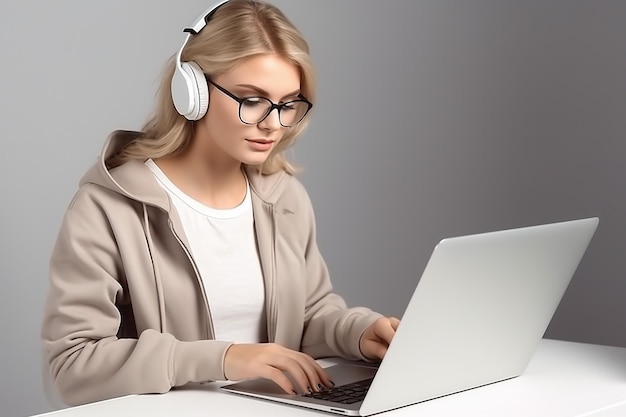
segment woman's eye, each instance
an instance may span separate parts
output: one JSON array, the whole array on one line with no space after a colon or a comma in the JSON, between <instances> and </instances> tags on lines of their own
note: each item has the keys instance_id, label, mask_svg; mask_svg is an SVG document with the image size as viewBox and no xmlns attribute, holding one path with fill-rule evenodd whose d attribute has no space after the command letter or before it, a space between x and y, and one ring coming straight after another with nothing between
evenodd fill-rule
<instances>
[{"instance_id":1,"label":"woman's eye","mask_svg":"<svg viewBox=\"0 0 626 417\"><path fill-rule=\"evenodd\" d=\"M252 97L250 98L246 98L242 103L243 106L248 107L255 107L263 104L264 101L259 98Z\"/></svg>"},{"instance_id":2,"label":"woman's eye","mask_svg":"<svg viewBox=\"0 0 626 417\"><path fill-rule=\"evenodd\" d=\"M295 103L289 102L282 105L282 111L292 111L296 109Z\"/></svg>"}]
</instances>

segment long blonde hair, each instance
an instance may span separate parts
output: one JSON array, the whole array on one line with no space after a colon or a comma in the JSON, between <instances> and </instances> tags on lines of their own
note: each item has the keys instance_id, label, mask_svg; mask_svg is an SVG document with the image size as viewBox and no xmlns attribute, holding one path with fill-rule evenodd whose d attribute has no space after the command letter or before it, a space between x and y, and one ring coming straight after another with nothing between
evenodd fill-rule
<instances>
[{"instance_id":1,"label":"long blonde hair","mask_svg":"<svg viewBox=\"0 0 626 417\"><path fill-rule=\"evenodd\" d=\"M182 52L181 61L193 61L208 75L214 77L228 72L243 61L257 55L270 53L278 55L293 63L299 70L301 75L300 92L312 102L315 98L315 78L307 43L301 34L279 9L269 4L255 0L231 0L218 8L205 28L196 35L192 36ZM171 99L171 83L176 63L174 55L167 63L158 91L156 107L153 115L144 126L141 133L127 146L107 161L107 165L116 166L132 159L144 159L178 155L184 151L191 140L194 129L194 122L188 120L177 112ZM285 158L284 151L292 145L297 137L305 128L307 124L306 119L299 124L286 130L282 138L264 163L259 168L262 173L270 174L283 170L292 174L296 169Z\"/></svg>"}]
</instances>

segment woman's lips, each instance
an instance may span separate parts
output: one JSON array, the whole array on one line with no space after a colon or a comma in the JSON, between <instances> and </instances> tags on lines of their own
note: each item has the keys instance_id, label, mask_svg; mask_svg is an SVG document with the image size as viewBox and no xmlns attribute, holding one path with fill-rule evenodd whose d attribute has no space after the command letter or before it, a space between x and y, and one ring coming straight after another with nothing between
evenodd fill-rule
<instances>
[{"instance_id":1,"label":"woman's lips","mask_svg":"<svg viewBox=\"0 0 626 417\"><path fill-rule=\"evenodd\" d=\"M274 142L273 140L263 139L246 139L246 140L253 149L259 151L264 152L270 150Z\"/></svg>"}]
</instances>

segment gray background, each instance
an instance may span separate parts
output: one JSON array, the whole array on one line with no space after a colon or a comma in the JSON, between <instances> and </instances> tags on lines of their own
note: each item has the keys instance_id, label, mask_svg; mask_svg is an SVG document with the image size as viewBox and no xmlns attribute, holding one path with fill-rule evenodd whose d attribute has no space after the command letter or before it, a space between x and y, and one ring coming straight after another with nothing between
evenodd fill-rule
<instances>
[{"instance_id":1,"label":"gray background","mask_svg":"<svg viewBox=\"0 0 626 417\"><path fill-rule=\"evenodd\" d=\"M386 314L401 315L435 243L443 237L598 215L601 224L548 330L547 337L626 347L624 270L626 147L626 2L567 0L398 0L386 2L368 0L314 1L274 0L308 37L317 64L320 86L312 124L295 148L292 157L306 169L301 174L316 207L320 243L338 291L353 305L368 305ZM4 301L0 305L0 332L2 336L0 415L23 416L50 410L40 385L39 327L47 284L47 261L64 211L84 170L94 161L107 134L115 128L138 129L149 113L162 64L184 40L180 30L211 4L203 0L167 1L3 0L0 20L2 68L0 103L0 181L2 185L2 269Z\"/></svg>"}]
</instances>

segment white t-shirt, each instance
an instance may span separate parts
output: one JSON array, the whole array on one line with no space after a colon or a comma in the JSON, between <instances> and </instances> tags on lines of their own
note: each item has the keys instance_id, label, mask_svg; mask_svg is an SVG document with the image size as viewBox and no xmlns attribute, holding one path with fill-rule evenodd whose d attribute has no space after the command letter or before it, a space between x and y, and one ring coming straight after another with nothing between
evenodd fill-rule
<instances>
[{"instance_id":1,"label":"white t-shirt","mask_svg":"<svg viewBox=\"0 0 626 417\"><path fill-rule=\"evenodd\" d=\"M184 193L170 181L164 173L150 158L145 163L154 174L158 182L169 195L178 212L191 248L190 248L203 282L209 305L216 340L230 341L240 343L256 343L267 341L266 330L264 283L255 238L252 205L249 184L243 202L238 206L231 209L215 209L203 204Z\"/></svg>"}]
</instances>

